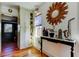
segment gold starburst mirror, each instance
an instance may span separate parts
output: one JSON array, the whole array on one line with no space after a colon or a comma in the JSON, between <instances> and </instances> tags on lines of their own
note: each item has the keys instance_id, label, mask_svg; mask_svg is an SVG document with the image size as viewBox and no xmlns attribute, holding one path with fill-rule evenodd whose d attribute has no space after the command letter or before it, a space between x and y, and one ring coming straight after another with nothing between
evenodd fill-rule
<instances>
[{"instance_id":1,"label":"gold starburst mirror","mask_svg":"<svg viewBox=\"0 0 79 59\"><path fill-rule=\"evenodd\" d=\"M68 6L66 2L56 2L51 5L53 6L50 6L48 11L47 12L47 17L46 17L48 22L50 23L48 24L56 25L57 25L57 24L62 22L63 19L64 21L64 17L65 19L67 12L68 14L67 8L68 10Z\"/></svg>"}]
</instances>

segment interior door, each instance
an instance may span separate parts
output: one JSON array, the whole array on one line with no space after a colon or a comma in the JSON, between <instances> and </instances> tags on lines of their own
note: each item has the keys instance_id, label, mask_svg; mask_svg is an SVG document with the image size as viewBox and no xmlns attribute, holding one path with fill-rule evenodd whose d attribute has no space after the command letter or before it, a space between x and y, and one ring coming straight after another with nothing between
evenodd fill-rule
<instances>
[{"instance_id":1,"label":"interior door","mask_svg":"<svg viewBox=\"0 0 79 59\"><path fill-rule=\"evenodd\" d=\"M13 25L8 23L2 23L2 31L3 29L2 34L2 42L5 43L3 42L7 43L12 42L13 38L13 30L12 29Z\"/></svg>"},{"instance_id":2,"label":"interior door","mask_svg":"<svg viewBox=\"0 0 79 59\"><path fill-rule=\"evenodd\" d=\"M5 43L11 43L17 41L17 23L15 22L2 22L2 42Z\"/></svg>"}]
</instances>

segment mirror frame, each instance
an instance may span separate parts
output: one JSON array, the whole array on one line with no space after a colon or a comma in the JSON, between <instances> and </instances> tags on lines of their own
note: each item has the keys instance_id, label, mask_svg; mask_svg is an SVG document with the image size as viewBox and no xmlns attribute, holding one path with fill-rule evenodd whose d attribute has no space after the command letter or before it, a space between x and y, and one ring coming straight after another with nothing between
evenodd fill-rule
<instances>
[{"instance_id":1,"label":"mirror frame","mask_svg":"<svg viewBox=\"0 0 79 59\"><path fill-rule=\"evenodd\" d=\"M58 25L58 23L61 23L64 18L65 20L66 16L64 16L68 13L67 8L68 10L68 6L66 2L56 2L51 5L53 6L50 6L48 11L47 12L47 16L46 14L47 18L46 16L47 22L49 22L49 24L56 25ZM58 10L59 11L59 15L57 17L53 17L52 14L55 10Z\"/></svg>"}]
</instances>

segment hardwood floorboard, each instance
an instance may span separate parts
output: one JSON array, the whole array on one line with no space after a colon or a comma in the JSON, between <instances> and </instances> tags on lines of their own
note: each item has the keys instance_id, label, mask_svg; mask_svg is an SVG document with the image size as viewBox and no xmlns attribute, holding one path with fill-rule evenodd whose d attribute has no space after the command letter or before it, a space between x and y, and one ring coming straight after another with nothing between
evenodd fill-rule
<instances>
[{"instance_id":1,"label":"hardwood floorboard","mask_svg":"<svg viewBox=\"0 0 79 59\"><path fill-rule=\"evenodd\" d=\"M9 51L6 53L2 53L1 56L4 57L46 57L48 56L43 53L42 56L40 52L40 51L33 47L30 47L25 49L19 50L13 50L15 51L11 50L13 51Z\"/></svg>"}]
</instances>

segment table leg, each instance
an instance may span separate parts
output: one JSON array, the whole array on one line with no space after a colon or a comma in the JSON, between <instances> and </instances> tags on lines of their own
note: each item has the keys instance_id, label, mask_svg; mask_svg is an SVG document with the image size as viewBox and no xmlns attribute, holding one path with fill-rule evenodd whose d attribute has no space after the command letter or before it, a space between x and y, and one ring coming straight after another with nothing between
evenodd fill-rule
<instances>
[{"instance_id":1,"label":"table leg","mask_svg":"<svg viewBox=\"0 0 79 59\"><path fill-rule=\"evenodd\" d=\"M42 54L42 37L41 39L41 56Z\"/></svg>"},{"instance_id":2,"label":"table leg","mask_svg":"<svg viewBox=\"0 0 79 59\"><path fill-rule=\"evenodd\" d=\"M74 51L73 53L74 49L74 46L71 46L71 57L74 57Z\"/></svg>"}]
</instances>

